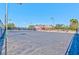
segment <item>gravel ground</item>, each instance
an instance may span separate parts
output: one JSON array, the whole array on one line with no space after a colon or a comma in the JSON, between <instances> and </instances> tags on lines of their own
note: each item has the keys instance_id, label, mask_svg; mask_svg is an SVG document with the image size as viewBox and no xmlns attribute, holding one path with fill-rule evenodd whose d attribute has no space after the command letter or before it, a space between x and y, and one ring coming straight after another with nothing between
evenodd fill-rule
<instances>
[{"instance_id":1,"label":"gravel ground","mask_svg":"<svg viewBox=\"0 0 79 59\"><path fill-rule=\"evenodd\" d=\"M64 55L72 38L73 37L73 33L64 33L50 32L43 32L26 30L27 31L9 31L8 36L8 53L6 54L11 55Z\"/></svg>"}]
</instances>

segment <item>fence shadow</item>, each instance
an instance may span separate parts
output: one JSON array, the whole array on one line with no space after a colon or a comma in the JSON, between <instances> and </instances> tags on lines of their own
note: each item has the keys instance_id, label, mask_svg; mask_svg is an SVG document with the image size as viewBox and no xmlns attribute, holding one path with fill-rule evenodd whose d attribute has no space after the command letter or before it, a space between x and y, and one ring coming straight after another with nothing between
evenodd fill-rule
<instances>
[{"instance_id":1,"label":"fence shadow","mask_svg":"<svg viewBox=\"0 0 79 59\"><path fill-rule=\"evenodd\" d=\"M79 33L76 32L73 37L71 41L65 54L66 55L79 55Z\"/></svg>"}]
</instances>

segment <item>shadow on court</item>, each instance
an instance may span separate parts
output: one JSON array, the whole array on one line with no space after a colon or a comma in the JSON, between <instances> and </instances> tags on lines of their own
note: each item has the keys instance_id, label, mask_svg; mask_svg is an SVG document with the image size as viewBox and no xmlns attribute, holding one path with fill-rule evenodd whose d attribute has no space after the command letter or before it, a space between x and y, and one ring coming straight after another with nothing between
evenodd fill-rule
<instances>
[{"instance_id":1,"label":"shadow on court","mask_svg":"<svg viewBox=\"0 0 79 59\"><path fill-rule=\"evenodd\" d=\"M79 33L76 32L74 35L74 37L72 39L66 52L65 55L79 55Z\"/></svg>"}]
</instances>

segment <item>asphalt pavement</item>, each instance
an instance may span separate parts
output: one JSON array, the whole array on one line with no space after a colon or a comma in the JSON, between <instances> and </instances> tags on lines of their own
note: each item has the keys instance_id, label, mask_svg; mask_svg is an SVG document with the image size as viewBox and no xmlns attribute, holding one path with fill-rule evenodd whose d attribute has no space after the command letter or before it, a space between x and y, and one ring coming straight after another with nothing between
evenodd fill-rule
<instances>
[{"instance_id":1,"label":"asphalt pavement","mask_svg":"<svg viewBox=\"0 0 79 59\"><path fill-rule=\"evenodd\" d=\"M64 55L67 50L68 47L70 42L73 37L74 34L72 33L64 33L50 32L42 32L36 31L27 30L23 31L8 31L8 47L7 51L8 49L7 54L10 55Z\"/></svg>"}]
</instances>

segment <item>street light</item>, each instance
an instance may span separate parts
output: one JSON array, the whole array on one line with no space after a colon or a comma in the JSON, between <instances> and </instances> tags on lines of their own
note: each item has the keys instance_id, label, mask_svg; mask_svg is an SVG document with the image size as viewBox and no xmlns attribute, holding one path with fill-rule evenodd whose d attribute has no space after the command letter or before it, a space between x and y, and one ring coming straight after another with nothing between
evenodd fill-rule
<instances>
[{"instance_id":1,"label":"street light","mask_svg":"<svg viewBox=\"0 0 79 59\"><path fill-rule=\"evenodd\" d=\"M7 38L8 34L7 30L8 18L8 3L6 3L5 14L5 55L7 55L7 44L8 36ZM19 3L19 5L22 5L22 3ZM7 2L7 1L6 0L6 2Z\"/></svg>"},{"instance_id":2,"label":"street light","mask_svg":"<svg viewBox=\"0 0 79 59\"><path fill-rule=\"evenodd\" d=\"M5 12L5 55L7 55L7 38L8 40L7 36L8 32L7 34L7 30L8 18L8 3L6 3Z\"/></svg>"},{"instance_id":3,"label":"street light","mask_svg":"<svg viewBox=\"0 0 79 59\"><path fill-rule=\"evenodd\" d=\"M53 21L52 23L53 23L52 25L54 26L54 21L53 22L54 19L54 17L49 18Z\"/></svg>"}]
</instances>

